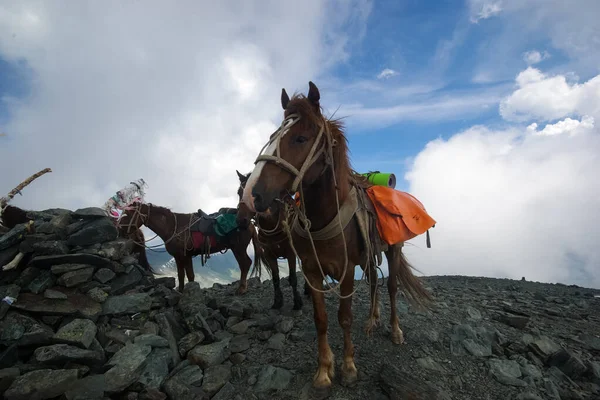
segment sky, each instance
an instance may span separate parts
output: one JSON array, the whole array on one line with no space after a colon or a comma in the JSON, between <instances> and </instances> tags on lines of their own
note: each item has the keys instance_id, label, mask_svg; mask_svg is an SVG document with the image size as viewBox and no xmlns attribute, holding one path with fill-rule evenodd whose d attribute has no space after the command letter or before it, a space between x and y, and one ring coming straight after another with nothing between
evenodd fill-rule
<instances>
[{"instance_id":1,"label":"sky","mask_svg":"<svg viewBox=\"0 0 600 400\"><path fill-rule=\"evenodd\" d=\"M427 249L422 235L406 245L407 257L425 275L469 275L557 282L600 288L600 257L596 248L600 232L598 161L600 150L600 26L596 22L600 4L597 0L438 0L425 2L418 0L192 1L56 2L0 0L0 127L1 191L7 192L31 174L49 166L53 171L28 186L12 203L27 209L100 207L116 190L141 177L149 184L146 200L183 213L237 205L237 170L249 173L257 154L281 120L280 92L307 92L309 80L319 87L326 116L344 117L353 168L362 172L377 170L396 174L396 189L409 192L421 200L438 225L431 230L432 248Z\"/></svg>"}]
</instances>

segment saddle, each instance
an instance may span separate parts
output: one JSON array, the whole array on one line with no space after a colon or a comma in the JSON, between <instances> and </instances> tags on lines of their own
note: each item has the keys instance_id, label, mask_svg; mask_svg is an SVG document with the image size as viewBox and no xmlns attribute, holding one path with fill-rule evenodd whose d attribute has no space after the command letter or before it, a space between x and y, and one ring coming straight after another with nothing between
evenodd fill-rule
<instances>
[{"instance_id":1,"label":"saddle","mask_svg":"<svg viewBox=\"0 0 600 400\"><path fill-rule=\"evenodd\" d=\"M226 208L226 207L218 210L217 212L209 214L205 213L202 209L198 209L196 214L198 217L197 221L190 226L190 232L199 232L206 236L224 236L237 226L232 227L230 221L231 223L232 217L224 218L220 218L226 215L232 216L237 214L237 208ZM220 225L221 219L230 223L223 229Z\"/></svg>"}]
</instances>

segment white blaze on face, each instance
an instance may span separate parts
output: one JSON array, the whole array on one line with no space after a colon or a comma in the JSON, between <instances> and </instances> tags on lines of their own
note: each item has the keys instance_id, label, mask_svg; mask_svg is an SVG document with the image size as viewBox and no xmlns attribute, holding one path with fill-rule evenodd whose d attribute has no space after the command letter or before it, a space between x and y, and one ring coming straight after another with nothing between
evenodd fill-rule
<instances>
[{"instance_id":1,"label":"white blaze on face","mask_svg":"<svg viewBox=\"0 0 600 400\"><path fill-rule=\"evenodd\" d=\"M242 200L246 205L252 212L256 212L254 204L254 198L252 194L253 188L260 177L263 168L267 161L258 161L256 165L246 183L243 193ZM275 140L267 147L263 154L268 155L274 155L277 147L277 140Z\"/></svg>"},{"instance_id":2,"label":"white blaze on face","mask_svg":"<svg viewBox=\"0 0 600 400\"><path fill-rule=\"evenodd\" d=\"M252 191L256 183L260 177L263 169L267 161L259 161L256 165L249 178L244 189L242 200L252 212L256 212L254 204L254 198L252 194ZM289 129L298 119L298 117L290 116L283 121L283 122L270 145L265 150L262 154L267 155L275 155L278 144L289 131ZM266 212L270 213L270 209Z\"/></svg>"}]
</instances>

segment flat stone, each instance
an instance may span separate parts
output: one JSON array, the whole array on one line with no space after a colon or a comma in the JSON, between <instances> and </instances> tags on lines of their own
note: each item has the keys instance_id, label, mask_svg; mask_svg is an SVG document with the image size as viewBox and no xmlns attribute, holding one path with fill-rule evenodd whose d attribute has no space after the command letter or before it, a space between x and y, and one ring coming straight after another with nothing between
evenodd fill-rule
<instances>
[{"instance_id":1,"label":"flat stone","mask_svg":"<svg viewBox=\"0 0 600 400\"><path fill-rule=\"evenodd\" d=\"M542 336L529 344L529 348L533 351L534 354L541 358L544 362L553 354L561 350L561 347L550 339L548 337Z\"/></svg>"},{"instance_id":2,"label":"flat stone","mask_svg":"<svg viewBox=\"0 0 600 400\"><path fill-rule=\"evenodd\" d=\"M473 320L481 320L482 318L481 312L475 308L471 306L467 306L466 311L469 318Z\"/></svg>"},{"instance_id":3,"label":"flat stone","mask_svg":"<svg viewBox=\"0 0 600 400\"><path fill-rule=\"evenodd\" d=\"M155 348L149 355L146 360L146 364L137 382L144 388L149 388L160 389L169 372L169 365L171 358L170 350L166 348Z\"/></svg>"},{"instance_id":4,"label":"flat stone","mask_svg":"<svg viewBox=\"0 0 600 400\"><path fill-rule=\"evenodd\" d=\"M245 354L241 353L233 353L229 358L229 359L233 365L238 365L243 363L246 359L247 358Z\"/></svg>"},{"instance_id":5,"label":"flat stone","mask_svg":"<svg viewBox=\"0 0 600 400\"><path fill-rule=\"evenodd\" d=\"M44 298L51 299L59 299L66 300L68 296L64 293L60 291L51 289L46 289L44 292Z\"/></svg>"},{"instance_id":6,"label":"flat stone","mask_svg":"<svg viewBox=\"0 0 600 400\"><path fill-rule=\"evenodd\" d=\"M200 312L205 318L209 315L206 311L206 307L204 303L204 296L198 282L187 282L184 287L182 295L179 302L179 306L184 317L185 318L196 316L195 315Z\"/></svg>"},{"instance_id":7,"label":"flat stone","mask_svg":"<svg viewBox=\"0 0 600 400\"><path fill-rule=\"evenodd\" d=\"M270 337L267 344L267 348L280 351L283 349L285 341L285 335L282 333L276 333L276 334Z\"/></svg>"},{"instance_id":8,"label":"flat stone","mask_svg":"<svg viewBox=\"0 0 600 400\"><path fill-rule=\"evenodd\" d=\"M224 341L217 342L206 345L200 345L195 347L189 352L187 357L190 363L198 365L203 369L223 363L231 354L228 342Z\"/></svg>"},{"instance_id":9,"label":"flat stone","mask_svg":"<svg viewBox=\"0 0 600 400\"><path fill-rule=\"evenodd\" d=\"M19 295L19 300L12 305L14 308L33 313L47 315L80 315L86 318L95 319L101 313L102 309L100 304L81 294L67 294L67 300L55 299L46 299L41 295L37 295L30 293L23 293Z\"/></svg>"},{"instance_id":10,"label":"flat stone","mask_svg":"<svg viewBox=\"0 0 600 400\"><path fill-rule=\"evenodd\" d=\"M164 389L166 393L170 399L185 400L208 400L211 398L205 394L201 388L185 384L178 379L172 378L166 381L164 385Z\"/></svg>"},{"instance_id":11,"label":"flat stone","mask_svg":"<svg viewBox=\"0 0 600 400\"><path fill-rule=\"evenodd\" d=\"M155 284L159 285L163 285L168 288L170 289L174 289L176 285L176 281L174 277L161 277L159 278L155 278Z\"/></svg>"},{"instance_id":12,"label":"flat stone","mask_svg":"<svg viewBox=\"0 0 600 400\"><path fill-rule=\"evenodd\" d=\"M103 209L98 207L85 207L87 208L76 209L72 214L73 218L77 219L79 218L90 219L95 219L96 217L107 218L107 215Z\"/></svg>"},{"instance_id":13,"label":"flat stone","mask_svg":"<svg viewBox=\"0 0 600 400\"><path fill-rule=\"evenodd\" d=\"M19 346L28 346L49 344L54 331L48 326L31 317L19 313L14 311L9 311L4 320L0 322L0 341L4 344L15 344Z\"/></svg>"},{"instance_id":14,"label":"flat stone","mask_svg":"<svg viewBox=\"0 0 600 400\"><path fill-rule=\"evenodd\" d=\"M103 243L117 239L118 235L117 229L111 220L107 218L100 218L89 223L70 236L67 242L69 246L89 246L98 243Z\"/></svg>"},{"instance_id":15,"label":"flat stone","mask_svg":"<svg viewBox=\"0 0 600 400\"><path fill-rule=\"evenodd\" d=\"M34 351L34 358L38 363L48 365L63 365L68 362L76 363L85 365L94 366L100 365L105 361L104 356L102 353L96 351L84 349L66 344L56 344L54 345L39 347Z\"/></svg>"},{"instance_id":16,"label":"flat stone","mask_svg":"<svg viewBox=\"0 0 600 400\"><path fill-rule=\"evenodd\" d=\"M204 334L198 330L197 332L193 332L188 334L181 339L178 343L179 354L183 358L187 357L188 352L196 346L202 343L205 338Z\"/></svg>"},{"instance_id":17,"label":"flat stone","mask_svg":"<svg viewBox=\"0 0 600 400\"><path fill-rule=\"evenodd\" d=\"M491 359L489 361L490 367L490 371L492 375L498 382L503 384L512 386L523 387L528 386L525 382L519 379L522 375L521 370L519 365L516 361L512 360L505 360Z\"/></svg>"},{"instance_id":18,"label":"flat stone","mask_svg":"<svg viewBox=\"0 0 600 400\"><path fill-rule=\"evenodd\" d=\"M231 376L231 367L228 365L215 365L205 369L204 373L204 377L202 385L202 389L208 396L212 397L230 380Z\"/></svg>"},{"instance_id":19,"label":"flat stone","mask_svg":"<svg viewBox=\"0 0 600 400\"><path fill-rule=\"evenodd\" d=\"M238 392L234 386L229 382L227 382L219 391L219 392L215 394L216 395L211 398L211 400L229 400L234 399L236 394L238 394Z\"/></svg>"},{"instance_id":20,"label":"flat stone","mask_svg":"<svg viewBox=\"0 0 600 400\"><path fill-rule=\"evenodd\" d=\"M92 277L94 273L94 267L88 267L69 272L68 272L60 276L57 281L58 284L67 287L73 287L89 281Z\"/></svg>"},{"instance_id":21,"label":"flat stone","mask_svg":"<svg viewBox=\"0 0 600 400\"><path fill-rule=\"evenodd\" d=\"M554 353L549 357L547 362L549 366L555 366L559 368L563 373L573 379L577 379L585 373L587 369L586 365L581 361L581 359L571 352L563 348L560 349L560 350Z\"/></svg>"},{"instance_id":22,"label":"flat stone","mask_svg":"<svg viewBox=\"0 0 600 400\"><path fill-rule=\"evenodd\" d=\"M117 295L122 294L129 290L133 289L137 285L139 284L142 279L142 273L135 267L130 273L126 274L122 274L118 276L112 280L111 284L110 295Z\"/></svg>"},{"instance_id":23,"label":"flat stone","mask_svg":"<svg viewBox=\"0 0 600 400\"><path fill-rule=\"evenodd\" d=\"M416 360L419 365L424 368L432 371L443 372L441 373L445 372L444 368L437 363L432 357L423 357L416 359Z\"/></svg>"},{"instance_id":24,"label":"flat stone","mask_svg":"<svg viewBox=\"0 0 600 400\"><path fill-rule=\"evenodd\" d=\"M244 320L230 327L229 329L232 333L240 335L241 334L245 334L251 326L252 326L250 321L248 320Z\"/></svg>"},{"instance_id":25,"label":"flat stone","mask_svg":"<svg viewBox=\"0 0 600 400\"><path fill-rule=\"evenodd\" d=\"M520 329L524 329L527 325L531 317L521 315L517 315L509 313L503 312L497 312L492 314L492 318L498 321L515 328Z\"/></svg>"},{"instance_id":26,"label":"flat stone","mask_svg":"<svg viewBox=\"0 0 600 400\"><path fill-rule=\"evenodd\" d=\"M26 373L16 378L11 386L4 394L5 400L40 400L51 399L60 396L65 393L78 378L78 371L73 369L61 370L42 369Z\"/></svg>"},{"instance_id":27,"label":"flat stone","mask_svg":"<svg viewBox=\"0 0 600 400\"><path fill-rule=\"evenodd\" d=\"M116 261L118 261L132 253L134 248L135 244L132 240L123 238L119 238L108 242L102 243L99 255L110 259Z\"/></svg>"},{"instance_id":28,"label":"flat stone","mask_svg":"<svg viewBox=\"0 0 600 400\"><path fill-rule=\"evenodd\" d=\"M92 267L94 267L87 264L61 264L57 265L50 266L50 270L53 274L57 275L61 275L66 273L88 268Z\"/></svg>"},{"instance_id":29,"label":"flat stone","mask_svg":"<svg viewBox=\"0 0 600 400\"><path fill-rule=\"evenodd\" d=\"M116 275L111 269L105 268L100 268L94 275L94 279L99 282L104 284L112 280Z\"/></svg>"},{"instance_id":30,"label":"flat stone","mask_svg":"<svg viewBox=\"0 0 600 400\"><path fill-rule=\"evenodd\" d=\"M97 330L97 326L91 320L85 319L74 319L74 320L60 328L52 338L58 343L63 343L77 346L83 348L89 348L96 336Z\"/></svg>"},{"instance_id":31,"label":"flat stone","mask_svg":"<svg viewBox=\"0 0 600 400\"><path fill-rule=\"evenodd\" d=\"M83 264L87 266L94 266L98 268L103 268L103 267L115 270L115 263L108 259L96 255L81 253L72 253L74 254L57 255L37 256L31 259L31 260L28 264L29 267L44 269L50 269L52 266L64 264Z\"/></svg>"},{"instance_id":32,"label":"flat stone","mask_svg":"<svg viewBox=\"0 0 600 400\"><path fill-rule=\"evenodd\" d=\"M146 293L135 293L126 295L112 296L108 297L103 304L102 313L106 315L129 314L134 314L140 312L145 312L150 311L152 302L150 296Z\"/></svg>"},{"instance_id":33,"label":"flat stone","mask_svg":"<svg viewBox=\"0 0 600 400\"><path fill-rule=\"evenodd\" d=\"M204 375L202 369L197 365L188 365L175 374L174 377L184 383L192 386L201 387L203 382Z\"/></svg>"},{"instance_id":34,"label":"flat stone","mask_svg":"<svg viewBox=\"0 0 600 400\"><path fill-rule=\"evenodd\" d=\"M284 317L281 321L276 324L276 328L278 332L285 334L291 331L294 325L294 321L293 318L288 317Z\"/></svg>"},{"instance_id":35,"label":"flat stone","mask_svg":"<svg viewBox=\"0 0 600 400\"><path fill-rule=\"evenodd\" d=\"M93 300L99 303L104 303L109 296L106 292L101 289L97 287L95 287L87 291L87 295Z\"/></svg>"},{"instance_id":36,"label":"flat stone","mask_svg":"<svg viewBox=\"0 0 600 400\"><path fill-rule=\"evenodd\" d=\"M2 395L10 386L17 377L20 376L20 372L19 368L13 367L11 368L0 369L0 395Z\"/></svg>"},{"instance_id":37,"label":"flat stone","mask_svg":"<svg viewBox=\"0 0 600 400\"><path fill-rule=\"evenodd\" d=\"M48 288L52 287L55 284L56 278L51 272L43 269L40 273L28 286L29 291L35 294L38 294L43 292Z\"/></svg>"},{"instance_id":38,"label":"flat stone","mask_svg":"<svg viewBox=\"0 0 600 400\"><path fill-rule=\"evenodd\" d=\"M32 250L38 255L61 255L69 253L69 248L65 241L55 240L50 241L46 241L36 242L32 244Z\"/></svg>"},{"instance_id":39,"label":"flat stone","mask_svg":"<svg viewBox=\"0 0 600 400\"><path fill-rule=\"evenodd\" d=\"M379 378L379 382L384 392L388 395L390 399L432 400L450 400L451 398L446 393L419 379L414 374L405 372L393 365L383 363L380 368Z\"/></svg>"},{"instance_id":40,"label":"flat stone","mask_svg":"<svg viewBox=\"0 0 600 400\"><path fill-rule=\"evenodd\" d=\"M151 351L151 346L142 346L134 344L128 344L120 350L107 362L106 366L113 366L110 370L105 373L105 392L112 393L120 392L124 390L132 384L138 381L146 365L146 359Z\"/></svg>"},{"instance_id":41,"label":"flat stone","mask_svg":"<svg viewBox=\"0 0 600 400\"><path fill-rule=\"evenodd\" d=\"M139 393L138 400L165 400L167 399L167 395L157 389L150 388L146 388Z\"/></svg>"},{"instance_id":42,"label":"flat stone","mask_svg":"<svg viewBox=\"0 0 600 400\"><path fill-rule=\"evenodd\" d=\"M169 347L168 340L160 336L152 334L141 334L135 338L134 343L142 345L148 345L154 348L165 348Z\"/></svg>"},{"instance_id":43,"label":"flat stone","mask_svg":"<svg viewBox=\"0 0 600 400\"><path fill-rule=\"evenodd\" d=\"M105 380L104 375L91 375L79 380L65 392L65 396L66 400L100 400L104 399L104 394Z\"/></svg>"},{"instance_id":44,"label":"flat stone","mask_svg":"<svg viewBox=\"0 0 600 400\"><path fill-rule=\"evenodd\" d=\"M248 335L240 335L231 339L229 343L229 346L232 353L238 353L243 352L249 349L250 348L249 337Z\"/></svg>"},{"instance_id":45,"label":"flat stone","mask_svg":"<svg viewBox=\"0 0 600 400\"><path fill-rule=\"evenodd\" d=\"M293 374L288 370L270 365L267 365L260 370L254 389L257 392L267 392L273 390L285 390L289 385L293 376Z\"/></svg>"}]
</instances>

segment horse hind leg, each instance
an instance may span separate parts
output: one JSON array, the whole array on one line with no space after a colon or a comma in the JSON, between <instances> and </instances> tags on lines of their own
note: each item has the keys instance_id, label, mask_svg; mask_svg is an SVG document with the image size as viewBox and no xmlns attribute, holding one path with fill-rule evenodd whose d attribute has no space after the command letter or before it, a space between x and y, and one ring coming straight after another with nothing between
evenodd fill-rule
<instances>
[{"instance_id":1,"label":"horse hind leg","mask_svg":"<svg viewBox=\"0 0 600 400\"><path fill-rule=\"evenodd\" d=\"M380 308L378 294L378 278L376 270L374 267L369 267L366 272L368 280L370 287L370 299L371 301L369 317L365 328L365 332L367 336L371 336L374 328L380 324Z\"/></svg>"},{"instance_id":2,"label":"horse hind leg","mask_svg":"<svg viewBox=\"0 0 600 400\"><path fill-rule=\"evenodd\" d=\"M240 269L240 280L239 285L235 293L237 295L241 295L247 292L247 276L250 269L252 263L252 259L248 255L246 251L246 247L237 246L237 247L231 249L239 265Z\"/></svg>"},{"instance_id":3,"label":"horse hind leg","mask_svg":"<svg viewBox=\"0 0 600 400\"><path fill-rule=\"evenodd\" d=\"M193 262L192 257L186 257L184 265L184 268L189 282L194 282L195 280L195 275L193 267Z\"/></svg>"},{"instance_id":4,"label":"horse hind leg","mask_svg":"<svg viewBox=\"0 0 600 400\"><path fill-rule=\"evenodd\" d=\"M394 344L402 344L404 341L403 333L399 326L399 319L397 314L396 297L398 289L398 276L400 265L401 246L396 245L392 245L385 253L388 263L389 270L388 285L388 289L390 300L390 311L391 339Z\"/></svg>"},{"instance_id":5,"label":"horse hind leg","mask_svg":"<svg viewBox=\"0 0 600 400\"><path fill-rule=\"evenodd\" d=\"M179 292L182 293L184 288L185 282L185 275L184 262L180 257L176 257L175 259L177 268L178 278L178 282Z\"/></svg>"}]
</instances>

